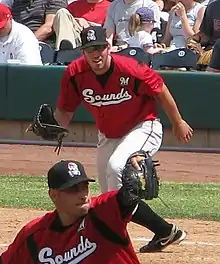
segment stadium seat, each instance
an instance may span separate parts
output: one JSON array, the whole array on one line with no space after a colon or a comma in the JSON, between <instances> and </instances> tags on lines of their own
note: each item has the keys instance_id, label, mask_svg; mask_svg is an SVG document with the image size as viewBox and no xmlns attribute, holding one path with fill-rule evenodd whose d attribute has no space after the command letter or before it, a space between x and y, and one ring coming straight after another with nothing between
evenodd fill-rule
<instances>
[{"instance_id":1,"label":"stadium seat","mask_svg":"<svg viewBox=\"0 0 220 264\"><path fill-rule=\"evenodd\" d=\"M80 47L77 48L69 50L62 50L56 51L56 57L53 64L62 65L66 65L70 64L73 60L79 59L77 58L81 57L81 52Z\"/></svg>"},{"instance_id":2,"label":"stadium seat","mask_svg":"<svg viewBox=\"0 0 220 264\"><path fill-rule=\"evenodd\" d=\"M121 51L116 52L116 54L122 55L124 56L131 57L135 59L140 62L142 62L150 66L151 62L152 56L151 54L147 53L143 50L141 48L135 47L128 47L128 48L120 50Z\"/></svg>"},{"instance_id":3,"label":"stadium seat","mask_svg":"<svg viewBox=\"0 0 220 264\"><path fill-rule=\"evenodd\" d=\"M43 65L49 65L53 63L55 51L53 50L51 46L46 43L42 42L39 42L39 45L41 57Z\"/></svg>"},{"instance_id":4,"label":"stadium seat","mask_svg":"<svg viewBox=\"0 0 220 264\"><path fill-rule=\"evenodd\" d=\"M152 57L152 68L157 70L162 69L162 70L167 68L186 68L186 70L197 70L197 62L199 58L199 55L194 53L194 52L189 49L185 48L179 48L181 49L176 49L169 52L164 53L160 54L154 54Z\"/></svg>"}]
</instances>

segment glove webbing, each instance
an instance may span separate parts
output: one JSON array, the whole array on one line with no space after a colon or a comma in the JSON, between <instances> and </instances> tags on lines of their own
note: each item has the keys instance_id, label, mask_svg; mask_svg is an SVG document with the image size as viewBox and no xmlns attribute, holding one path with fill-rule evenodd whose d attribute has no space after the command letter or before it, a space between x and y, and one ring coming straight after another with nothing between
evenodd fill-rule
<instances>
[{"instance_id":1,"label":"glove webbing","mask_svg":"<svg viewBox=\"0 0 220 264\"><path fill-rule=\"evenodd\" d=\"M62 146L64 135L63 135L61 136L60 137L58 141L58 143L54 151L58 156L59 154Z\"/></svg>"}]
</instances>

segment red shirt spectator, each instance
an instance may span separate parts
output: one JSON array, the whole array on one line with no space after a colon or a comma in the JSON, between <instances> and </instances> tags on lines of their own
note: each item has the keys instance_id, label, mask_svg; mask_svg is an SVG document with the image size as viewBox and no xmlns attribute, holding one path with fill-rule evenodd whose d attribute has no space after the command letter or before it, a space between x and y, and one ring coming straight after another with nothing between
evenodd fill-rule
<instances>
[{"instance_id":1,"label":"red shirt spectator","mask_svg":"<svg viewBox=\"0 0 220 264\"><path fill-rule=\"evenodd\" d=\"M76 18L83 18L90 22L94 22L98 24L103 25L107 14L107 10L110 4L110 2L106 0L96 1L98 0L77 0L68 5L67 10Z\"/></svg>"}]
</instances>

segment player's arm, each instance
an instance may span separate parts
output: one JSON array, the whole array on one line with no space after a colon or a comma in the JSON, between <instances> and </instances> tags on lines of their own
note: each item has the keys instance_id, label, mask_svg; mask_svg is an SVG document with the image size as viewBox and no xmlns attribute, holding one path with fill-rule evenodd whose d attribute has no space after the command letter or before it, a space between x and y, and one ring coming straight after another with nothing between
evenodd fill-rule
<instances>
[{"instance_id":1,"label":"player's arm","mask_svg":"<svg viewBox=\"0 0 220 264\"><path fill-rule=\"evenodd\" d=\"M130 196L125 192L127 191L126 188L122 187L121 188L117 194L117 200L118 204L122 219L126 219L129 216L133 215L136 211L138 207L139 199L137 199L137 201L132 200L134 201L127 202L130 200Z\"/></svg>"},{"instance_id":2,"label":"player's arm","mask_svg":"<svg viewBox=\"0 0 220 264\"><path fill-rule=\"evenodd\" d=\"M61 88L60 93L58 98L57 107L54 113L54 116L56 120L61 126L68 127L68 126L72 119L73 115L73 114L78 106L80 104L81 100L78 90L77 82L75 80L74 74L69 72L71 71L69 67L67 67L62 78L61 83Z\"/></svg>"},{"instance_id":3,"label":"player's arm","mask_svg":"<svg viewBox=\"0 0 220 264\"><path fill-rule=\"evenodd\" d=\"M162 107L169 119L172 124L173 128L173 131L177 139L181 141L188 142L192 136L193 131L191 127L184 121L179 111L175 101L165 84L163 84L161 92L157 95L157 99L158 99Z\"/></svg>"},{"instance_id":4,"label":"player's arm","mask_svg":"<svg viewBox=\"0 0 220 264\"><path fill-rule=\"evenodd\" d=\"M136 69L136 74L140 76L141 82L140 80L140 85L138 88L138 93L143 95L147 95L147 96L156 98L159 102L169 119L172 124L174 134L179 141L187 142L192 136L193 131L191 127L184 121L179 111L175 101L164 82L160 75L155 71L151 69L146 65L141 65ZM146 105L148 102L146 100Z\"/></svg>"},{"instance_id":5,"label":"player's arm","mask_svg":"<svg viewBox=\"0 0 220 264\"><path fill-rule=\"evenodd\" d=\"M164 83L162 87L161 93L158 94L157 97L159 99L160 103L167 115L172 124L178 124L182 119L181 115L173 98L166 85Z\"/></svg>"},{"instance_id":6,"label":"player's arm","mask_svg":"<svg viewBox=\"0 0 220 264\"><path fill-rule=\"evenodd\" d=\"M122 176L122 186L118 192L117 195L117 199L122 218L124 219L134 214L138 208L138 204L140 200L139 193L140 192L139 177L137 174L137 170L132 166L126 164L125 168L123 169Z\"/></svg>"},{"instance_id":7,"label":"player's arm","mask_svg":"<svg viewBox=\"0 0 220 264\"><path fill-rule=\"evenodd\" d=\"M68 127L71 121L73 116L73 112L67 112L64 110L57 108L56 109L54 113L54 116L57 122L62 126L66 128Z\"/></svg>"}]
</instances>

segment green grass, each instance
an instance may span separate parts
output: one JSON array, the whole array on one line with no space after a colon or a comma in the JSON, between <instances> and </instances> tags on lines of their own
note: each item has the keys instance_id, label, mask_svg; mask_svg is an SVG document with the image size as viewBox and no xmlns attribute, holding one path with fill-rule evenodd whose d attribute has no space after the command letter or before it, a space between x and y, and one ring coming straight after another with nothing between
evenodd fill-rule
<instances>
[{"instance_id":1,"label":"green grass","mask_svg":"<svg viewBox=\"0 0 220 264\"><path fill-rule=\"evenodd\" d=\"M188 218L212 220L220 221L220 184L210 183L161 183L160 196L168 206L168 209L158 198L147 202L151 207L154 210L160 215L167 218ZM27 208L31 208L48 210L54 208L48 197L47 190L47 185L46 178L41 176L37 177L28 176L20 176L6 175L0 177L1 194L0 195L0 207ZM93 195L99 194L99 188L97 183L91 185L91 190Z\"/></svg>"}]
</instances>

